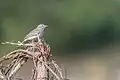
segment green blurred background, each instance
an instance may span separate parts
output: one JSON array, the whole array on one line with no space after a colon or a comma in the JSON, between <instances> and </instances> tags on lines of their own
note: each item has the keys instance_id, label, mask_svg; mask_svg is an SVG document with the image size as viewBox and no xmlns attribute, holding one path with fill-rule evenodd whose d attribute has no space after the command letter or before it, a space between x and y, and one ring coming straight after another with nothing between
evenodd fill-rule
<instances>
[{"instance_id":1,"label":"green blurred background","mask_svg":"<svg viewBox=\"0 0 120 80\"><path fill-rule=\"evenodd\" d=\"M69 72L72 68L73 70L72 63L69 62L69 60L73 61L73 63L77 61L78 62L82 65L86 62L92 59L91 63L92 61L99 61L94 63L102 62L103 63L107 58L107 62L103 64L112 65L110 64L106 64L111 61L111 56L113 60L113 54L114 56L115 57L120 55L115 53L119 53L120 33L120 0L0 0L0 42L11 41L13 42L22 41L25 35L30 31L40 24L45 24L49 25L45 32L45 39L48 44L50 44L52 50L52 54L54 54L59 60L63 59L63 64L66 60L66 65L67 67L72 66L71 67L68 71ZM0 45L0 54L2 55L15 49L15 46L7 45ZM73 80L80 80L80 79L75 77L71 74ZM90 80L90 77L89 79L81 79L82 80ZM114 58L116 63L116 61L118 58ZM80 65L78 65L78 69L80 69ZM99 78L94 78L96 79L94 80L99 80ZM100 77L100 80L108 80L106 79L101 79ZM118 80L114 78L110 80ZM60 58L64 56L64 59ZM109 68L107 67L103 66L107 69ZM68 66L68 62L70 63L69 66ZM81 73L77 73L75 74L79 74Z\"/></svg>"}]
</instances>

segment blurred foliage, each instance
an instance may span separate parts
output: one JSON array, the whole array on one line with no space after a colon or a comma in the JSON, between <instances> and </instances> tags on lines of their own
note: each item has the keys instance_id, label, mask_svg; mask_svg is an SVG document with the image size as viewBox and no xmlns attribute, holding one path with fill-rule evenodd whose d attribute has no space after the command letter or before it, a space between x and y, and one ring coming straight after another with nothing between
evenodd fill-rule
<instances>
[{"instance_id":1,"label":"blurred foliage","mask_svg":"<svg viewBox=\"0 0 120 80\"><path fill-rule=\"evenodd\" d=\"M78 51L102 47L100 46L106 45L112 43L119 42L120 38L120 1L110 0L0 0L0 12L1 10L0 17L0 40L3 41L16 41L20 40L22 41L25 35L39 24L42 23L49 25L48 29L46 29L45 38L47 42L51 45L53 52L78 52ZM2 47L3 45L1 46L1 53L2 51L3 50L8 50L10 49L6 47Z\"/></svg>"}]
</instances>

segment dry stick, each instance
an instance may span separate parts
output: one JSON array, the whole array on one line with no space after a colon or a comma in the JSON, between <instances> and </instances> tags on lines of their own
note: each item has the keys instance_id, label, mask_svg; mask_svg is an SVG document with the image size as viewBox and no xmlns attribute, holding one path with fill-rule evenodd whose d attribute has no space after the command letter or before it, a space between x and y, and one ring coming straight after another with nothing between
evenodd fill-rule
<instances>
[{"instance_id":1,"label":"dry stick","mask_svg":"<svg viewBox=\"0 0 120 80\"><path fill-rule=\"evenodd\" d=\"M14 61L13 62L11 65L8 65L9 68L5 74L7 75L10 70L11 70L10 75L9 73L9 77L10 77L16 73L25 62L25 60L20 60L22 61L18 62L16 60ZM15 58L15 56L11 54L14 54L18 52L21 52L22 50L17 50L12 52L9 54L9 56L10 54L12 58L14 56ZM4 60L7 59L9 58L5 56L4 59L1 59L1 61L5 61ZM27 52L23 50L24 51L22 52L29 53ZM14 64L14 68L13 66ZM18 55L19 55L19 54L18 53ZM15 62L16 62L16 63L15 64ZM10 66L11 66L11 67L10 68ZM12 70L11 69L12 67ZM7 56L8 56L8 55L7 55Z\"/></svg>"},{"instance_id":2,"label":"dry stick","mask_svg":"<svg viewBox=\"0 0 120 80\"><path fill-rule=\"evenodd\" d=\"M36 69L37 67L35 57L33 57L33 58L34 70L32 78L32 80L35 80L37 74Z\"/></svg>"},{"instance_id":3,"label":"dry stick","mask_svg":"<svg viewBox=\"0 0 120 80\"><path fill-rule=\"evenodd\" d=\"M39 57L39 55L40 55L42 54L39 54L35 57L34 55L33 58L34 64L34 65L37 70L36 69L37 73L37 80L40 80L38 79L42 80L41 79L44 80L46 80L44 79L49 76L47 76L47 71L45 66L42 62L41 64L41 61L38 60L38 58L36 59L39 61L36 61L36 63L34 58ZM33 52L35 55L34 50L35 48L33 48ZM40 59L41 57L43 61L43 57L41 56ZM42 52L44 51L39 51ZM45 59L45 61L46 61L46 60Z\"/></svg>"},{"instance_id":4,"label":"dry stick","mask_svg":"<svg viewBox=\"0 0 120 80\"><path fill-rule=\"evenodd\" d=\"M51 75L53 76L49 79L52 80L54 79L54 75ZM56 72L56 68L55 67L54 72Z\"/></svg>"},{"instance_id":5,"label":"dry stick","mask_svg":"<svg viewBox=\"0 0 120 80\"><path fill-rule=\"evenodd\" d=\"M42 63L39 59L37 62L37 80L46 80L47 76L47 71L45 66L44 63ZM42 57L41 58L42 60Z\"/></svg>"},{"instance_id":6,"label":"dry stick","mask_svg":"<svg viewBox=\"0 0 120 80\"><path fill-rule=\"evenodd\" d=\"M60 80L60 79L56 73L43 61L39 59L46 67L47 68L53 73L58 80Z\"/></svg>"},{"instance_id":7,"label":"dry stick","mask_svg":"<svg viewBox=\"0 0 120 80\"><path fill-rule=\"evenodd\" d=\"M47 75L47 80L49 80L49 69L47 67L46 71ZM48 60L46 56L42 56L43 58L42 62L43 61L43 59L46 64ZM48 64L47 64L48 66L50 65ZM45 66L45 65L44 64L44 66Z\"/></svg>"},{"instance_id":8,"label":"dry stick","mask_svg":"<svg viewBox=\"0 0 120 80\"><path fill-rule=\"evenodd\" d=\"M5 69L2 69L1 74L5 76L7 76L8 75L10 70L13 66L16 61L17 60L13 60L12 63L5 67ZM7 80L7 77L6 78Z\"/></svg>"},{"instance_id":9,"label":"dry stick","mask_svg":"<svg viewBox=\"0 0 120 80\"><path fill-rule=\"evenodd\" d=\"M27 55L32 55L28 53L30 53L30 52L20 49L16 50L15 50L9 53L1 58L0 59L0 63L2 63L4 61L8 60L12 58L16 58L14 57L18 56L19 53L22 52L25 54L27 53Z\"/></svg>"},{"instance_id":10,"label":"dry stick","mask_svg":"<svg viewBox=\"0 0 120 80\"><path fill-rule=\"evenodd\" d=\"M34 44L25 44L21 42L16 43L10 42L6 42L1 44L9 44L19 46L34 46Z\"/></svg>"},{"instance_id":11,"label":"dry stick","mask_svg":"<svg viewBox=\"0 0 120 80\"><path fill-rule=\"evenodd\" d=\"M5 80L7 80L5 76L5 75L2 74L1 69L0 71L0 79Z\"/></svg>"},{"instance_id":12,"label":"dry stick","mask_svg":"<svg viewBox=\"0 0 120 80\"><path fill-rule=\"evenodd\" d=\"M13 65L15 66L13 66L11 71L8 77L9 78L10 78L15 74L16 74L26 61L26 59L24 58L20 58L22 59L18 59L20 60Z\"/></svg>"},{"instance_id":13,"label":"dry stick","mask_svg":"<svg viewBox=\"0 0 120 80\"><path fill-rule=\"evenodd\" d=\"M14 65L16 61L16 60L17 59L13 60L11 64L8 65L5 69L6 72L5 73L6 76L10 75L9 74L9 72Z\"/></svg>"},{"instance_id":14,"label":"dry stick","mask_svg":"<svg viewBox=\"0 0 120 80\"><path fill-rule=\"evenodd\" d=\"M64 79L62 73L61 69L55 62L52 56L50 56L50 58L52 61L52 63L58 71L62 79Z\"/></svg>"},{"instance_id":15,"label":"dry stick","mask_svg":"<svg viewBox=\"0 0 120 80\"><path fill-rule=\"evenodd\" d=\"M0 63L2 63L2 62L10 59L13 58L14 54L9 54L5 56L4 55L1 59L0 57ZM9 56L8 57L8 55L9 55Z\"/></svg>"},{"instance_id":16,"label":"dry stick","mask_svg":"<svg viewBox=\"0 0 120 80\"><path fill-rule=\"evenodd\" d=\"M34 70L32 77L32 80L35 80L37 75L37 69L36 71L37 67L36 60L35 61L35 56L33 54L32 60L33 58ZM33 46L33 52L35 55L35 46ZM32 43L33 43L33 42L32 41Z\"/></svg>"},{"instance_id":17,"label":"dry stick","mask_svg":"<svg viewBox=\"0 0 120 80\"><path fill-rule=\"evenodd\" d=\"M18 62L15 60L15 62L13 61L13 63L10 65L8 67L10 68L7 70L7 72L5 73L7 75L8 73L11 70L10 74L9 74L9 77L10 77L13 75L20 69L20 67L25 63L25 60L24 59L20 61L19 59L16 59L19 60L19 62ZM12 58L13 56L15 57L14 55L11 54L14 54L17 53L19 51L21 52L21 50L17 50L10 53L9 55L11 55ZM7 57L2 60L6 59ZM17 54L18 55L21 53ZM13 65L14 65L14 68ZM7 56L9 56L7 55ZM24 52L24 51L23 51ZM24 57L23 58L24 58ZM15 63L16 62L16 63ZM10 67L11 66L11 67ZM12 69L12 70L11 69Z\"/></svg>"},{"instance_id":18,"label":"dry stick","mask_svg":"<svg viewBox=\"0 0 120 80\"><path fill-rule=\"evenodd\" d=\"M63 79L63 74L62 76L61 68L55 63L56 62L52 60L52 62L55 67L58 71L62 79Z\"/></svg>"},{"instance_id":19,"label":"dry stick","mask_svg":"<svg viewBox=\"0 0 120 80\"><path fill-rule=\"evenodd\" d=\"M13 51L8 54L8 55L1 58L0 61L1 62L7 59L8 58L10 57L8 57L9 55L14 58L15 57L17 57L13 55L16 54L17 54L17 55L21 53L25 55L30 58L33 58L31 57L35 55L32 53L32 52L20 49ZM2 60L2 58L3 58L3 59Z\"/></svg>"},{"instance_id":20,"label":"dry stick","mask_svg":"<svg viewBox=\"0 0 120 80\"><path fill-rule=\"evenodd\" d=\"M30 51L26 51L26 50L16 50L16 51L10 53L12 54L13 57L13 54L16 54L16 52L19 53L22 52L23 54L26 54L29 58L33 58L34 56ZM46 66L47 69L50 70L55 76L59 80L61 79L58 76L42 59L42 62L44 64L44 66ZM28 45L26 46L31 46L31 44ZM35 46L32 44L32 47ZM19 44L15 44L15 45L19 45ZM39 60L41 62L41 60ZM13 44L14 45L14 44Z\"/></svg>"},{"instance_id":21,"label":"dry stick","mask_svg":"<svg viewBox=\"0 0 120 80\"><path fill-rule=\"evenodd\" d=\"M4 55L1 59L0 57L0 63L2 63L2 62L13 58L13 59L19 55L20 53L21 52L26 55L28 56L32 56L33 55L29 52L21 49L17 50L15 50L9 53L5 56Z\"/></svg>"},{"instance_id":22,"label":"dry stick","mask_svg":"<svg viewBox=\"0 0 120 80\"><path fill-rule=\"evenodd\" d=\"M49 80L50 76L49 75L49 69L47 69L47 77L48 79L46 80ZM49 67L49 64L48 65Z\"/></svg>"},{"instance_id":23,"label":"dry stick","mask_svg":"<svg viewBox=\"0 0 120 80\"><path fill-rule=\"evenodd\" d=\"M9 76L11 71L11 70L19 60L18 58L20 55L18 53L17 59L14 59L11 64L9 64L7 68L9 69L6 71L6 75Z\"/></svg>"},{"instance_id":24,"label":"dry stick","mask_svg":"<svg viewBox=\"0 0 120 80\"><path fill-rule=\"evenodd\" d=\"M33 69L32 74L32 75L31 79L34 80L35 80L36 74L36 69Z\"/></svg>"},{"instance_id":25,"label":"dry stick","mask_svg":"<svg viewBox=\"0 0 120 80\"><path fill-rule=\"evenodd\" d=\"M13 57L14 59L14 54L16 54L17 55L21 53L27 55L29 58L29 56L33 56L33 54L29 51L24 50L20 49L16 50L15 50L9 53L7 56L3 57L4 58L8 57L9 56ZM2 60L1 58L0 63Z\"/></svg>"}]
</instances>

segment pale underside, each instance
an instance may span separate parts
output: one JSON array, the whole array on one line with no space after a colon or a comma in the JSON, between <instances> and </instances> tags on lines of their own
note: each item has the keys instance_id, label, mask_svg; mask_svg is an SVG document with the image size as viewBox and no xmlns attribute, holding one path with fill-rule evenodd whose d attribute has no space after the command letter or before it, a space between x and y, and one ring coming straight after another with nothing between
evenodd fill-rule
<instances>
[{"instance_id":1,"label":"pale underside","mask_svg":"<svg viewBox=\"0 0 120 80\"><path fill-rule=\"evenodd\" d=\"M37 28L33 30L32 30L29 34L25 36L24 41L31 40L33 40L37 38L40 39L42 39L44 33L44 29L40 29L42 28L38 29Z\"/></svg>"}]
</instances>

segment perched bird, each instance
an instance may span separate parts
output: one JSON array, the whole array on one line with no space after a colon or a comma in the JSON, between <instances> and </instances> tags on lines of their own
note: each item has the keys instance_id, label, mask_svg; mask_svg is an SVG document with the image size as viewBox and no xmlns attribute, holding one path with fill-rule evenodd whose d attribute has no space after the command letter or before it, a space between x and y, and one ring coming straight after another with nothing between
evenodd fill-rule
<instances>
[{"instance_id":1,"label":"perched bird","mask_svg":"<svg viewBox=\"0 0 120 80\"><path fill-rule=\"evenodd\" d=\"M48 25L41 24L36 27L38 28L36 28L27 34L24 38L23 42L30 41L28 40L33 40L37 38L38 40L39 41L43 39L44 31L47 26Z\"/></svg>"}]
</instances>

